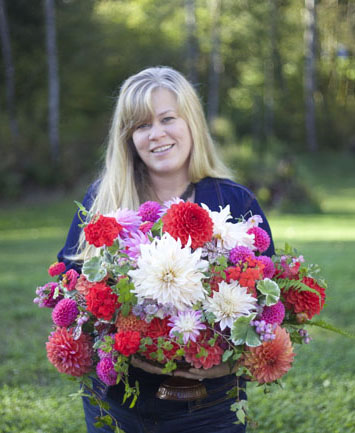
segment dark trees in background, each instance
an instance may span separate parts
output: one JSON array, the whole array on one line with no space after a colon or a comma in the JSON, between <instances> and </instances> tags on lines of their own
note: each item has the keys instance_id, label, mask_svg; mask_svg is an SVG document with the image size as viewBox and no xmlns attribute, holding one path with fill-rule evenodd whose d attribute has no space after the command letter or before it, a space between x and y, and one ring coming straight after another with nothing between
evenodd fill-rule
<instances>
[{"instance_id":1,"label":"dark trees in background","mask_svg":"<svg viewBox=\"0 0 355 433\"><path fill-rule=\"evenodd\" d=\"M187 76L192 83L196 84L198 80L197 68L197 64L199 52L198 43L196 32L196 7L195 0L185 0L185 11L186 33L187 34L186 38L187 70Z\"/></svg>"},{"instance_id":2,"label":"dark trees in background","mask_svg":"<svg viewBox=\"0 0 355 433\"><path fill-rule=\"evenodd\" d=\"M46 27L46 45L47 53L48 75L48 131L52 161L55 163L59 161L59 86L58 63L57 55L56 34L55 5L54 0L44 0L45 19Z\"/></svg>"},{"instance_id":3,"label":"dark trees in background","mask_svg":"<svg viewBox=\"0 0 355 433\"><path fill-rule=\"evenodd\" d=\"M207 116L208 122L213 132L213 120L218 116L219 102L219 91L220 77L222 70L222 62L220 48L220 22L221 4L222 0L212 0L211 5L211 15L212 19L211 30L211 50L209 66L208 87L208 101Z\"/></svg>"},{"instance_id":4,"label":"dark trees in background","mask_svg":"<svg viewBox=\"0 0 355 433\"><path fill-rule=\"evenodd\" d=\"M305 29L304 33L305 51L304 80L305 110L305 117L306 137L309 151L315 152L318 148L316 129L314 93L316 89L315 77L316 39L316 0L305 0Z\"/></svg>"},{"instance_id":5,"label":"dark trees in background","mask_svg":"<svg viewBox=\"0 0 355 433\"><path fill-rule=\"evenodd\" d=\"M12 56L9 29L4 0L0 0L0 34L1 44L5 74L6 101L11 134L13 138L17 138L19 134L16 116L15 84L15 77L14 79L15 71Z\"/></svg>"}]
</instances>

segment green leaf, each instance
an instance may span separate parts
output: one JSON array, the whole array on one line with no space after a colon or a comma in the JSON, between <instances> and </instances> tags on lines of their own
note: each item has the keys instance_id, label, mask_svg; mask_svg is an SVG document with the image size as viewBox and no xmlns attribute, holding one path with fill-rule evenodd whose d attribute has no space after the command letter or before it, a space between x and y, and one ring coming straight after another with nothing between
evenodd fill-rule
<instances>
[{"instance_id":1,"label":"green leaf","mask_svg":"<svg viewBox=\"0 0 355 433\"><path fill-rule=\"evenodd\" d=\"M269 306L273 305L277 303L280 297L280 289L277 283L271 280L272 279L265 278L267 279L262 280L257 283L257 287L258 291L266 297L265 302L266 300L266 305Z\"/></svg>"},{"instance_id":2,"label":"green leaf","mask_svg":"<svg viewBox=\"0 0 355 433\"><path fill-rule=\"evenodd\" d=\"M95 256L90 259L83 264L82 272L89 282L98 282L102 280L106 275L107 274L107 270L106 269L102 267L102 258L97 256Z\"/></svg>"},{"instance_id":3,"label":"green leaf","mask_svg":"<svg viewBox=\"0 0 355 433\"><path fill-rule=\"evenodd\" d=\"M237 409L236 415L238 420L243 424L245 424L245 413L243 409L239 409L238 411Z\"/></svg>"},{"instance_id":4,"label":"green leaf","mask_svg":"<svg viewBox=\"0 0 355 433\"><path fill-rule=\"evenodd\" d=\"M223 354L222 358L222 362L225 362L233 355L234 351L232 350L226 350Z\"/></svg>"},{"instance_id":5,"label":"green leaf","mask_svg":"<svg viewBox=\"0 0 355 433\"><path fill-rule=\"evenodd\" d=\"M261 343L259 336L254 329L249 323L256 317L256 312L248 316L242 316L237 319L234 323L231 332L231 338L233 343L238 346L239 345L246 344L251 347L255 347L260 345Z\"/></svg>"},{"instance_id":6,"label":"green leaf","mask_svg":"<svg viewBox=\"0 0 355 433\"><path fill-rule=\"evenodd\" d=\"M355 338L355 335L339 328L322 320L311 320L313 321L308 321L304 324L308 325L315 326L325 329L326 329L341 335L351 338Z\"/></svg>"}]
</instances>

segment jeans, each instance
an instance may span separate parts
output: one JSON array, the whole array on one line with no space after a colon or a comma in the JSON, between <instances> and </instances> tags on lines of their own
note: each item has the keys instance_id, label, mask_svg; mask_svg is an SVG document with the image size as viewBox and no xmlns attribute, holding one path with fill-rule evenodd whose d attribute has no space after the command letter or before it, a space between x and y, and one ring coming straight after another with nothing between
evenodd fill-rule
<instances>
[{"instance_id":1,"label":"jeans","mask_svg":"<svg viewBox=\"0 0 355 433\"><path fill-rule=\"evenodd\" d=\"M100 393L103 400L109 403L111 415L117 420L119 427L127 433L245 433L245 426L241 424L233 424L236 420L235 413L230 410L230 405L236 400L227 398L226 393L237 381L234 375L216 379L207 379L203 381L206 387L208 396L203 399L185 402L161 400L154 396L160 384L167 377L148 374L140 370L134 378L140 381L140 395L134 407L130 410L128 401L122 406L123 388L121 384L111 387L106 387L96 379L93 379L93 386L96 392ZM99 407L91 405L87 397L83 397L84 410L88 433L113 433L109 426L98 428L94 427L95 417L101 414ZM245 382L239 379L239 386L245 387ZM240 397L246 399L246 394L242 391Z\"/></svg>"}]
</instances>

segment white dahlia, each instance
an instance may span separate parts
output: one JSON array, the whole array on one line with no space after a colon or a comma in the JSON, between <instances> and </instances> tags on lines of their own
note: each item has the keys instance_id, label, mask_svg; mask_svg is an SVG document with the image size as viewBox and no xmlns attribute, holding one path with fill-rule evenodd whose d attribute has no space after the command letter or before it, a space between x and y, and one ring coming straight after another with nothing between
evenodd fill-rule
<instances>
[{"instance_id":1,"label":"white dahlia","mask_svg":"<svg viewBox=\"0 0 355 433\"><path fill-rule=\"evenodd\" d=\"M213 223L213 236L217 241L217 246L229 250L237 246L244 246L254 250L254 234L248 234L247 231L250 227L244 222L240 222L236 223L228 222L232 217L230 210L230 206L228 205L224 208L220 207L220 212L211 211L205 204L200 204L204 209L208 211Z\"/></svg>"},{"instance_id":2,"label":"white dahlia","mask_svg":"<svg viewBox=\"0 0 355 433\"><path fill-rule=\"evenodd\" d=\"M219 285L219 291L213 292L213 297L208 297L204 303L204 309L208 312L213 313L220 325L221 330L223 330L227 327L231 328L236 319L241 316L249 316L256 308L257 300L251 295L247 293L247 288L240 286L238 282L234 281L229 284L223 281Z\"/></svg>"},{"instance_id":3,"label":"white dahlia","mask_svg":"<svg viewBox=\"0 0 355 433\"><path fill-rule=\"evenodd\" d=\"M190 307L195 303L204 299L206 294L201 281L206 276L202 273L208 269L208 262L201 259L201 248L197 248L192 254L190 246L190 240L183 249L180 240L176 240L166 232L161 239L156 239L150 244L141 245L141 255L137 261L137 269L129 271L128 274L131 277L135 287L133 291L137 296L140 304L145 299L152 299L162 304L172 304L179 310L183 311Z\"/></svg>"}]
</instances>

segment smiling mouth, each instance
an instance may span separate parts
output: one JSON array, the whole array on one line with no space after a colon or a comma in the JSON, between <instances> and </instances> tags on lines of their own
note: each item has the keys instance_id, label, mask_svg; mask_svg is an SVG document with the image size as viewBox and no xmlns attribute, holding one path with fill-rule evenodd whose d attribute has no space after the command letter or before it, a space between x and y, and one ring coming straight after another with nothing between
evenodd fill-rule
<instances>
[{"instance_id":1,"label":"smiling mouth","mask_svg":"<svg viewBox=\"0 0 355 433\"><path fill-rule=\"evenodd\" d=\"M160 153L168 150L174 146L174 144L168 144L170 145L165 145L154 149L150 152L154 153Z\"/></svg>"}]
</instances>

